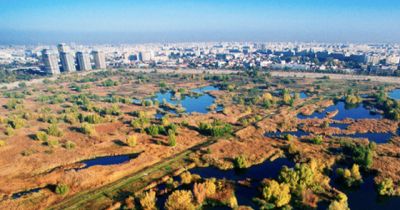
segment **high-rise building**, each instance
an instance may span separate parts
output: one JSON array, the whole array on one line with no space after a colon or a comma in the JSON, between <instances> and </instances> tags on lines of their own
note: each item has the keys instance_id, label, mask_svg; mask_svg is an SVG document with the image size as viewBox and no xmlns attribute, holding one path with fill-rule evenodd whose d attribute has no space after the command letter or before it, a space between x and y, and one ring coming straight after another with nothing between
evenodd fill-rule
<instances>
[{"instance_id":1,"label":"high-rise building","mask_svg":"<svg viewBox=\"0 0 400 210\"><path fill-rule=\"evenodd\" d=\"M50 74L55 75L59 74L60 73L60 69L58 63L58 59L56 55L57 54L50 53L47 49L43 49L45 50L42 50L42 59L45 67L45 71Z\"/></svg>"},{"instance_id":2,"label":"high-rise building","mask_svg":"<svg viewBox=\"0 0 400 210\"><path fill-rule=\"evenodd\" d=\"M69 48L63 43L62 43L58 45L58 49L60 56L61 63L62 69L65 72L72 72L76 71L76 69L73 55L69 52Z\"/></svg>"},{"instance_id":3,"label":"high-rise building","mask_svg":"<svg viewBox=\"0 0 400 210\"><path fill-rule=\"evenodd\" d=\"M147 61L152 61L154 58L154 52L152 51L142 51L144 52L139 52L139 57L140 61L146 62Z\"/></svg>"},{"instance_id":4,"label":"high-rise building","mask_svg":"<svg viewBox=\"0 0 400 210\"><path fill-rule=\"evenodd\" d=\"M91 65L90 58L89 54L84 52L77 52L76 55L78 67L79 70L82 71L90 70L92 69Z\"/></svg>"},{"instance_id":5,"label":"high-rise building","mask_svg":"<svg viewBox=\"0 0 400 210\"><path fill-rule=\"evenodd\" d=\"M92 52L95 66L96 69L105 69L106 67L105 56L103 52L99 51L94 51Z\"/></svg>"}]
</instances>

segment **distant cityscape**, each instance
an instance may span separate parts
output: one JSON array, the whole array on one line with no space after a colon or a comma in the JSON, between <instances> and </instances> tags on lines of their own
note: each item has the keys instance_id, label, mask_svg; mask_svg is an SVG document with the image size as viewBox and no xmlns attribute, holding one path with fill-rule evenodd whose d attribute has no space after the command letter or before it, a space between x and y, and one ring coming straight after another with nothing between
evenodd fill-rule
<instances>
[{"instance_id":1,"label":"distant cityscape","mask_svg":"<svg viewBox=\"0 0 400 210\"><path fill-rule=\"evenodd\" d=\"M94 69L119 68L139 68L202 69L235 69L239 70L256 69L282 70L324 72L334 72L400 76L400 44L336 44L312 43L227 43L186 43L164 44L116 45L98 45L94 46L62 43L55 46L0 46L0 71L23 71L31 73L35 73L56 75L64 72L87 71Z\"/></svg>"}]
</instances>

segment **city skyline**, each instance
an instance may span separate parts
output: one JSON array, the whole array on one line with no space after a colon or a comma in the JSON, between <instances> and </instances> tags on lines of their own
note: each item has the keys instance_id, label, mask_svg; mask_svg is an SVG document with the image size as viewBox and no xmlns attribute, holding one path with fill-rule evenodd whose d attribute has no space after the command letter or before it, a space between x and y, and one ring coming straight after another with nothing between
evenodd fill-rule
<instances>
[{"instance_id":1,"label":"city skyline","mask_svg":"<svg viewBox=\"0 0 400 210\"><path fill-rule=\"evenodd\" d=\"M288 1L253 1L249 2L239 1L170 1L166 3L162 1L141 2L135 1L64 1L60 2L31 0L23 2L17 1L0 1L0 44L53 44L61 42L72 42L88 44L103 43L134 43L167 42L218 41L306 41L331 42L400 42L400 29L396 20L400 19L400 2L391 0L378 1L364 1L356 0L351 2L342 0L336 1L305 0L296 2Z\"/></svg>"}]
</instances>

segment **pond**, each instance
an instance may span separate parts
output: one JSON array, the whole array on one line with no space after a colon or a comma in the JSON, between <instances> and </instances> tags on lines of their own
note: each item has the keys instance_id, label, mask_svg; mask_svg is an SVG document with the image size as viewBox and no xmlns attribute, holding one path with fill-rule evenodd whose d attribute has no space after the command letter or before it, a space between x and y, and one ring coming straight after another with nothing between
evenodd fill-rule
<instances>
[{"instance_id":1,"label":"pond","mask_svg":"<svg viewBox=\"0 0 400 210\"><path fill-rule=\"evenodd\" d=\"M137 154L126 154L128 155L123 155L109 156L99 157L82 161L79 163L83 163L84 165L84 167L83 168L79 168L76 170L80 170L88 168L93 166L100 165L106 166L107 165L112 165L121 164L127 162L132 159L136 158L139 155Z\"/></svg>"},{"instance_id":2,"label":"pond","mask_svg":"<svg viewBox=\"0 0 400 210\"><path fill-rule=\"evenodd\" d=\"M12 196L12 199L17 199L22 197L23 196L34 193L38 192L43 189L45 188L33 188L35 189L31 189L23 191L16 193L15 192Z\"/></svg>"},{"instance_id":3,"label":"pond","mask_svg":"<svg viewBox=\"0 0 400 210\"><path fill-rule=\"evenodd\" d=\"M204 167L194 168L188 171L193 174L197 174L204 178L211 178L224 179L235 182L234 186L235 188L235 194L239 205L245 205L253 207L254 209L258 209L258 207L252 200L253 198L258 196L260 192L259 192L258 188L260 185L260 181L265 178L271 178L276 179L278 176L280 171L283 166L294 167L295 163L286 158L279 158L273 161L265 161L261 164L255 165L249 168L241 170L229 169L231 170L222 170L215 167ZM157 197L157 206L161 209L163 209L164 204L169 194ZM237 183L238 181L247 179L251 179L251 186L244 186ZM177 189L193 190L193 183L189 186L181 186ZM224 207L212 208L215 209L225 209ZM159 189L165 188L165 185L159 187Z\"/></svg>"},{"instance_id":4,"label":"pond","mask_svg":"<svg viewBox=\"0 0 400 210\"><path fill-rule=\"evenodd\" d=\"M306 115L300 114L297 116L299 119L311 119L316 118L321 119L325 118L327 112L332 112L338 110L339 112L331 119L338 120L343 120L347 118L356 119L381 119L383 115L373 113L367 109L361 104L360 104L353 106L346 106L345 102L340 101L340 102L328 107L323 111L325 112L314 112L314 113L310 115Z\"/></svg>"},{"instance_id":5,"label":"pond","mask_svg":"<svg viewBox=\"0 0 400 210\"><path fill-rule=\"evenodd\" d=\"M183 108L184 108L186 113L191 113L195 112L202 113L207 113L209 112L208 107L214 104L215 98L205 92L210 91L219 90L219 88L214 86L206 86L204 87L203 87L191 90L191 91L203 95L197 96L184 96L179 100L174 99L174 97L171 91L163 93L161 92L157 93L154 99L160 102L161 103L164 99L169 103L174 105L179 104L181 104ZM222 106L220 106L216 108L220 110L221 110Z\"/></svg>"},{"instance_id":6,"label":"pond","mask_svg":"<svg viewBox=\"0 0 400 210\"><path fill-rule=\"evenodd\" d=\"M400 100L400 89L397 89L393 90L390 92L389 93L389 97L396 100Z\"/></svg>"}]
</instances>

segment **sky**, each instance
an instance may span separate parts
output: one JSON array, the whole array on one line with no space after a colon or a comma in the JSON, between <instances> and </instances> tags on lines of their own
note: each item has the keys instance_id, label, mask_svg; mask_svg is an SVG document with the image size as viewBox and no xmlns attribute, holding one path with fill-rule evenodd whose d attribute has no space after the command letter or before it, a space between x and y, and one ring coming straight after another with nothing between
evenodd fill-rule
<instances>
[{"instance_id":1,"label":"sky","mask_svg":"<svg viewBox=\"0 0 400 210\"><path fill-rule=\"evenodd\" d=\"M224 41L255 41L259 42L288 41L347 42L372 42L377 43L400 42L400 0L142 0L138 1L134 0L0 0L0 44L51 44L61 42L69 42L93 44L98 43L136 43L159 42Z\"/></svg>"}]
</instances>

